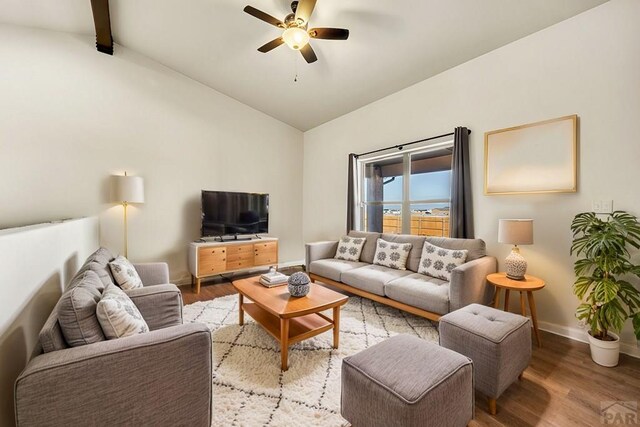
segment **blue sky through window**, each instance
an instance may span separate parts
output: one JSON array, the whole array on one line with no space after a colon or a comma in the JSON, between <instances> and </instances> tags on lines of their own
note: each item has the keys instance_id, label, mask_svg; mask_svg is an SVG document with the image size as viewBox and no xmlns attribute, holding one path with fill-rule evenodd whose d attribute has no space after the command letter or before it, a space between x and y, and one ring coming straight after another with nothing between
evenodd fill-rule
<instances>
[{"instance_id":1,"label":"blue sky through window","mask_svg":"<svg viewBox=\"0 0 640 427\"><path fill-rule=\"evenodd\" d=\"M411 175L410 190L410 200L448 199L450 195L451 170ZM395 180L384 185L384 201L402 201L402 177L396 177Z\"/></svg>"}]
</instances>

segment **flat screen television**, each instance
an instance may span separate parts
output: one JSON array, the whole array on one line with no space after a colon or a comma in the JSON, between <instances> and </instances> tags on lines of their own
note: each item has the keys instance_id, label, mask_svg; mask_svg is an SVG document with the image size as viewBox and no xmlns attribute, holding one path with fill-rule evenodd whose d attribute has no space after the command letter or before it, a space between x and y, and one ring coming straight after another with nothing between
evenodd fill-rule
<instances>
[{"instance_id":1,"label":"flat screen television","mask_svg":"<svg viewBox=\"0 0 640 427\"><path fill-rule=\"evenodd\" d=\"M268 233L269 199L269 194L233 192L212 191L202 190L202 209L201 214L202 218L201 233L202 237L216 237L246 235L250 235L262 233Z\"/></svg>"}]
</instances>

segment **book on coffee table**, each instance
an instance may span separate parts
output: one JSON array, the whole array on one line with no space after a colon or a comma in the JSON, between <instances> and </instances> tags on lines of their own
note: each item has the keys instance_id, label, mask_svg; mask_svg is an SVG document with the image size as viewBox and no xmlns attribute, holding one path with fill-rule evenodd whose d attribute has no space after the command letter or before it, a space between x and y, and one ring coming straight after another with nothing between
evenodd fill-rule
<instances>
[{"instance_id":1,"label":"book on coffee table","mask_svg":"<svg viewBox=\"0 0 640 427\"><path fill-rule=\"evenodd\" d=\"M266 287L270 287L283 285L287 283L289 276L283 274L278 272L270 272L260 276L259 282Z\"/></svg>"}]
</instances>

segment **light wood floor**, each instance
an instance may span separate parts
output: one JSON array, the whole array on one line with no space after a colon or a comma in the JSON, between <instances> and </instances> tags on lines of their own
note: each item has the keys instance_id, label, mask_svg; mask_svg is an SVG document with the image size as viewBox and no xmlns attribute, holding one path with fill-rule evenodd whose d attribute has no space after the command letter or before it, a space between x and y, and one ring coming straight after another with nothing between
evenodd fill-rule
<instances>
[{"instance_id":1,"label":"light wood floor","mask_svg":"<svg viewBox=\"0 0 640 427\"><path fill-rule=\"evenodd\" d=\"M615 368L604 368L593 363L590 357L588 345L559 336L541 331L543 349L533 345L533 356L531 364L525 372L522 380L512 385L498 400L498 414L492 417L488 412L486 399L477 392L475 420L469 426L596 426L601 425L600 415L601 401L634 401L640 404L640 360L623 354L620 355L620 364ZM184 303L189 304L196 301L210 300L219 297L236 293L230 283L218 281L203 283L200 295L193 294L189 286L181 286Z\"/></svg>"}]
</instances>

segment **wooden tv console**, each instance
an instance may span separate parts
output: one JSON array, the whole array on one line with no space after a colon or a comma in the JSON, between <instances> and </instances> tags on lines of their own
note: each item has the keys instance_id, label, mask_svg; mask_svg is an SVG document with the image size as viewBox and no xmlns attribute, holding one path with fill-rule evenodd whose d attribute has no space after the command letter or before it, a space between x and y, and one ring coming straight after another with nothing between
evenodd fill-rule
<instances>
[{"instance_id":1,"label":"wooden tv console","mask_svg":"<svg viewBox=\"0 0 640 427\"><path fill-rule=\"evenodd\" d=\"M219 242L191 242L189 248L189 269L192 276L192 285L195 284L195 292L200 293L201 279L225 273L238 272L251 269L256 267L277 265L278 259L278 238L265 237L257 239Z\"/></svg>"}]
</instances>

